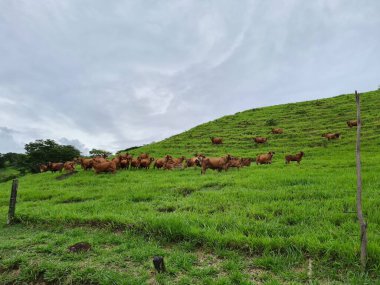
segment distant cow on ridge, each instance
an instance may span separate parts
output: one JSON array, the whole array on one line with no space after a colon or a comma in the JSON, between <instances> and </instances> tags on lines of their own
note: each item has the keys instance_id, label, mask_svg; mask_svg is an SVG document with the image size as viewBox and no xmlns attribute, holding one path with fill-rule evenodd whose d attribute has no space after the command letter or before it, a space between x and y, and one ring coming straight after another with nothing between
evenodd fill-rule
<instances>
[{"instance_id":1,"label":"distant cow on ridge","mask_svg":"<svg viewBox=\"0 0 380 285\"><path fill-rule=\"evenodd\" d=\"M351 120L347 121L347 123L348 127L352 128L353 126L357 126L357 120Z\"/></svg>"},{"instance_id":2,"label":"distant cow on ridge","mask_svg":"<svg viewBox=\"0 0 380 285\"><path fill-rule=\"evenodd\" d=\"M262 154L257 156L256 161L257 166L259 164L271 164L272 162L273 154L274 156L275 152L269 152L266 154Z\"/></svg>"},{"instance_id":3,"label":"distant cow on ridge","mask_svg":"<svg viewBox=\"0 0 380 285\"><path fill-rule=\"evenodd\" d=\"M283 129L279 128L272 128L271 133L274 134L282 134L283 133Z\"/></svg>"},{"instance_id":4,"label":"distant cow on ridge","mask_svg":"<svg viewBox=\"0 0 380 285\"><path fill-rule=\"evenodd\" d=\"M327 134L323 134L322 137L324 137L328 139L329 140L335 139L339 139L340 138L340 134L338 133L325 133Z\"/></svg>"},{"instance_id":5,"label":"distant cow on ridge","mask_svg":"<svg viewBox=\"0 0 380 285\"><path fill-rule=\"evenodd\" d=\"M292 161L297 161L297 162L299 165L301 161L303 156L304 156L304 152L301 151L301 152L295 155L286 155L285 158L285 163L288 164Z\"/></svg>"},{"instance_id":6,"label":"distant cow on ridge","mask_svg":"<svg viewBox=\"0 0 380 285\"><path fill-rule=\"evenodd\" d=\"M260 144L266 143L268 139L263 137L255 137L254 140L255 143Z\"/></svg>"},{"instance_id":7,"label":"distant cow on ridge","mask_svg":"<svg viewBox=\"0 0 380 285\"><path fill-rule=\"evenodd\" d=\"M212 142L212 144L222 144L223 142L222 138L214 137L210 137L210 138Z\"/></svg>"}]
</instances>

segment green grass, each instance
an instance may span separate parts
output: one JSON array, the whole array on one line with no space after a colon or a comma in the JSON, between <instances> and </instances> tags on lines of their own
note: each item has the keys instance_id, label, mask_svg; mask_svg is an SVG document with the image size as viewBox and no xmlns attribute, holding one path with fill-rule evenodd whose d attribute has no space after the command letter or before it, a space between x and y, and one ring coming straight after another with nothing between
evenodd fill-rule
<instances>
[{"instance_id":1,"label":"green grass","mask_svg":"<svg viewBox=\"0 0 380 285\"><path fill-rule=\"evenodd\" d=\"M20 173L18 170L11 167L6 167L4 168L0 168L0 183L8 181L17 177L21 174Z\"/></svg>"},{"instance_id":2,"label":"green grass","mask_svg":"<svg viewBox=\"0 0 380 285\"><path fill-rule=\"evenodd\" d=\"M207 123L158 143L144 146L133 153L148 152L156 158L166 154L190 156L197 151L210 156L230 154L238 156L252 157L271 150L276 152L272 165L252 166L247 168L220 173L209 170L201 177L199 168L176 171L148 170L120 171L114 175L81 171L68 179L59 181L54 178L60 174L46 173L21 177L17 209L19 225L0 228L0 234L6 238L0 240L0 276L6 283L45 282L104 284L240 284L263 283L267 284L302 283L324 284L329 282L359 284L380 284L380 183L379 179L380 115L380 91L362 94L362 117L363 208L368 225L368 271L364 274L360 273L359 258L359 229L355 212L356 206L355 147L356 128L349 129L345 121L356 118L354 95L345 95L327 99L248 110ZM82 240L91 242L95 247L91 252L75 255L65 252L68 245ZM0 184L0 216L6 217L11 182ZM154 274L151 259L156 254L165 255L168 271L164 274ZM284 165L284 155L301 151L306 153L301 165ZM342 139L327 142L320 134L330 131L342 133ZM252 143L252 136L269 136L268 144L257 146ZM221 136L224 140L224 145L212 146L209 136ZM284 135L268 134L273 125L284 129ZM309 262L312 262L312 275L307 275Z\"/></svg>"}]
</instances>

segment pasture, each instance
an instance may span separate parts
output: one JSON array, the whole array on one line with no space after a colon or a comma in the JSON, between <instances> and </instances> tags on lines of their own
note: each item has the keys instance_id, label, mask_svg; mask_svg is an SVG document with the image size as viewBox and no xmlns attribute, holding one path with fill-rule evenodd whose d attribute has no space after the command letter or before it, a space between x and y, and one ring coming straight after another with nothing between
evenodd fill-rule
<instances>
[{"instance_id":1,"label":"pasture","mask_svg":"<svg viewBox=\"0 0 380 285\"><path fill-rule=\"evenodd\" d=\"M235 156L254 157L258 154L275 151L272 165L255 165L220 173L209 170L202 176L199 168L169 171L159 170L125 170L112 174L95 175L93 171L82 171L62 181L54 179L61 174L45 173L21 177L16 215L19 223L10 227L4 226L8 209L10 182L0 183L0 214L4 222L0 228L0 279L5 284L29 282L39 283L96 284L299 284L310 282L314 284L376 284L380 282L380 152L380 90L362 94L362 121L363 207L368 227L368 271L361 274L358 258L359 248L359 228L356 215L355 138L356 128L349 129L345 122L356 117L354 94L344 95L327 99L248 110L201 125L183 133L133 151L134 156L146 151L156 159L167 154L190 157L197 152L210 156L221 156L228 153ZM66 252L68 246L78 241L88 241L94 246L90 252L75 254ZM151 258L157 254L165 257L167 273L155 274ZM305 155L300 165L293 163L285 165L284 155L303 151ZM328 141L320 135L327 132L341 133L341 139ZM268 137L268 143L257 145L251 139L257 136ZM210 136L223 138L223 144L212 145ZM271 128L284 128L284 134L270 134Z\"/></svg>"}]
</instances>

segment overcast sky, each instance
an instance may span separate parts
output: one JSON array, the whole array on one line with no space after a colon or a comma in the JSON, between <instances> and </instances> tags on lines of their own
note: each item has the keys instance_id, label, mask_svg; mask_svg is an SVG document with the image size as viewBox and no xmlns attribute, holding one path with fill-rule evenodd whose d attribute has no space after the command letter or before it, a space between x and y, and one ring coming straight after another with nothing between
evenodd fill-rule
<instances>
[{"instance_id":1,"label":"overcast sky","mask_svg":"<svg viewBox=\"0 0 380 285\"><path fill-rule=\"evenodd\" d=\"M73 144L85 152L92 148L102 148L113 151L160 140L210 120L250 108L334 96L356 90L365 91L377 89L380 84L380 0L272 1L194 1L151 1L46 0L42 1L0 0L0 153L23 151L24 144L34 140L50 138L65 144Z\"/></svg>"}]
</instances>

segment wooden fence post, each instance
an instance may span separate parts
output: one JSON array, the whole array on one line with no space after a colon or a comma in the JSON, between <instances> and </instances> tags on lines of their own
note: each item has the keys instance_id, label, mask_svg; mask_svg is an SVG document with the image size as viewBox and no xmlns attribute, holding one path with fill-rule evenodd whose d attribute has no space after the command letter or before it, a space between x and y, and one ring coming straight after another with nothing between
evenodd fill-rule
<instances>
[{"instance_id":1,"label":"wooden fence post","mask_svg":"<svg viewBox=\"0 0 380 285\"><path fill-rule=\"evenodd\" d=\"M361 133L361 125L360 102L360 97L357 91L355 91L356 98L357 112L357 131L356 154L356 164L357 186L357 213L358 221L360 225L360 230L361 248L360 257L361 267L364 272L366 267L367 255L367 239L366 230L367 226L364 219L362 208L362 189L361 166L360 143L361 137L360 139Z\"/></svg>"},{"instance_id":2,"label":"wooden fence post","mask_svg":"<svg viewBox=\"0 0 380 285\"><path fill-rule=\"evenodd\" d=\"M7 224L9 225L13 223L15 215L16 202L17 196L18 183L18 179L14 179L12 185L10 199L8 217Z\"/></svg>"}]
</instances>

